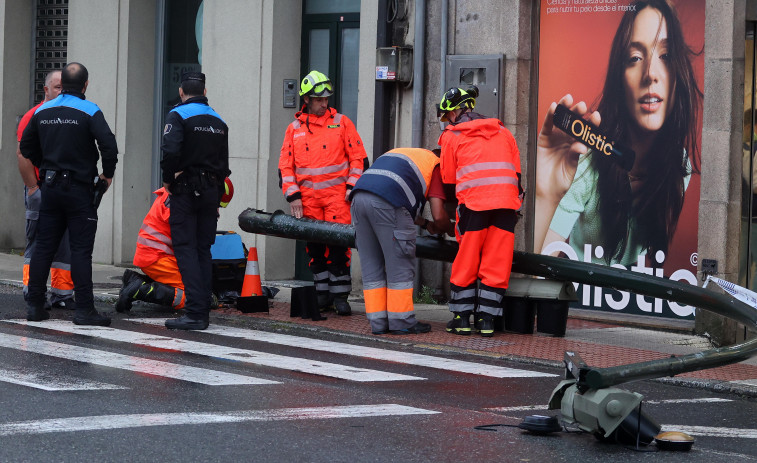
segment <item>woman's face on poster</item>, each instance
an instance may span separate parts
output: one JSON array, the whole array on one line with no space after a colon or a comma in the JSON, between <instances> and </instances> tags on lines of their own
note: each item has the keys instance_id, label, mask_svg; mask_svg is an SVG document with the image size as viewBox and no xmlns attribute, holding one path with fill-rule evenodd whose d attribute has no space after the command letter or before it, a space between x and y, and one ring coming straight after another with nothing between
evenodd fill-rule
<instances>
[{"instance_id":1,"label":"woman's face on poster","mask_svg":"<svg viewBox=\"0 0 757 463\"><path fill-rule=\"evenodd\" d=\"M648 7L638 13L635 19L628 48L624 79L625 99L631 118L642 132L653 132L660 129L673 106L674 93L673 89L675 82L669 68L667 44L668 36L666 21L658 10Z\"/></svg>"}]
</instances>

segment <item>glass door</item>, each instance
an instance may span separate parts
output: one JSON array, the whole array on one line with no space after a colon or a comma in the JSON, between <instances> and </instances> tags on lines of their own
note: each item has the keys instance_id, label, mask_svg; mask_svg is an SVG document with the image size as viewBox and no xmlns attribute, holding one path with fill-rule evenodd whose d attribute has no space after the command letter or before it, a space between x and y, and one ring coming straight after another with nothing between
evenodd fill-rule
<instances>
[{"instance_id":1,"label":"glass door","mask_svg":"<svg viewBox=\"0 0 757 463\"><path fill-rule=\"evenodd\" d=\"M203 0L162 0L158 5L157 59L156 76L157 87L154 119L159 127L163 127L166 115L180 101L178 91L181 75L185 72L195 71L202 72L202 34ZM153 186L158 189L162 184L160 173L160 140L162 136L162 129L157 134L154 146Z\"/></svg>"},{"instance_id":2,"label":"glass door","mask_svg":"<svg viewBox=\"0 0 757 463\"><path fill-rule=\"evenodd\" d=\"M303 25L301 49L302 63L300 79L311 70L317 70L324 73L331 79L335 91L328 104L357 124L359 52L359 24L360 0L303 0ZM295 277L302 280L312 280L312 275L308 269L304 242L298 241L296 246Z\"/></svg>"}]
</instances>

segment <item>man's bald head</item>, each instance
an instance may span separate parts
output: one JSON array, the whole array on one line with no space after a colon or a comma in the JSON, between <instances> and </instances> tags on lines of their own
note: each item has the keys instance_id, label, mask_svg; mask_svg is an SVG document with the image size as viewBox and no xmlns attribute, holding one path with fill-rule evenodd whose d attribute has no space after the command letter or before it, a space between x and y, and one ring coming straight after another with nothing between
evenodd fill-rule
<instances>
[{"instance_id":1,"label":"man's bald head","mask_svg":"<svg viewBox=\"0 0 757 463\"><path fill-rule=\"evenodd\" d=\"M61 73L61 80L63 91L83 92L88 80L88 72L85 66L76 62L66 64Z\"/></svg>"}]
</instances>

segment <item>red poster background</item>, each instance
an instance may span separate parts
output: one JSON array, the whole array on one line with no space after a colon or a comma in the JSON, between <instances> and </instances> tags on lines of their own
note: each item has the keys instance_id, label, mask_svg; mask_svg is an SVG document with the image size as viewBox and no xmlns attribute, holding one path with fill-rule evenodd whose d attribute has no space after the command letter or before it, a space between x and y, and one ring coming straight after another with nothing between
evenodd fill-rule
<instances>
[{"instance_id":1,"label":"red poster background","mask_svg":"<svg viewBox=\"0 0 757 463\"><path fill-rule=\"evenodd\" d=\"M590 12L550 13L549 9L567 5L558 4L558 0L541 0L540 25L538 97L539 121L540 126L551 103L570 93L576 101L584 100L593 109L598 102L606 74L612 40L624 12ZM700 175L692 175L686 194L682 213L664 267L666 276L678 269L687 269L696 274L696 261ZM704 88L704 42L705 0L672 0L681 22L686 43L698 56L693 57L692 63L700 90ZM600 0L588 5L577 5L568 0L564 1L571 6L612 6L629 5L635 2L627 0ZM697 125L698 142L701 149L701 114Z\"/></svg>"}]
</instances>

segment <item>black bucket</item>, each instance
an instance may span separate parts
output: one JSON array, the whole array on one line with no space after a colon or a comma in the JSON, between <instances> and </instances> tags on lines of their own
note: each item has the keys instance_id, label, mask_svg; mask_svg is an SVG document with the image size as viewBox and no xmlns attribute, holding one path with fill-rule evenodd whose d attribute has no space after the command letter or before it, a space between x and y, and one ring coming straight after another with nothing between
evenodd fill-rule
<instances>
[{"instance_id":1,"label":"black bucket","mask_svg":"<svg viewBox=\"0 0 757 463\"><path fill-rule=\"evenodd\" d=\"M311 285L306 286L294 287L291 291L290 317L300 316L303 320L309 318L315 321L327 319L320 316L315 287Z\"/></svg>"},{"instance_id":2,"label":"black bucket","mask_svg":"<svg viewBox=\"0 0 757 463\"><path fill-rule=\"evenodd\" d=\"M524 334L533 334L534 328L535 307L533 301L524 298L510 297L504 297L504 330Z\"/></svg>"},{"instance_id":3,"label":"black bucket","mask_svg":"<svg viewBox=\"0 0 757 463\"><path fill-rule=\"evenodd\" d=\"M536 302L536 319L537 332L552 335L556 337L561 337L565 335L567 325L569 306L569 301L551 300L540 300Z\"/></svg>"}]
</instances>

